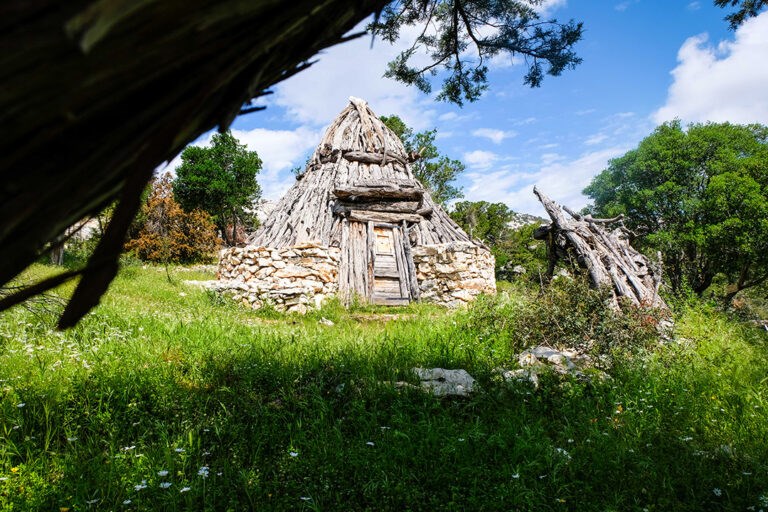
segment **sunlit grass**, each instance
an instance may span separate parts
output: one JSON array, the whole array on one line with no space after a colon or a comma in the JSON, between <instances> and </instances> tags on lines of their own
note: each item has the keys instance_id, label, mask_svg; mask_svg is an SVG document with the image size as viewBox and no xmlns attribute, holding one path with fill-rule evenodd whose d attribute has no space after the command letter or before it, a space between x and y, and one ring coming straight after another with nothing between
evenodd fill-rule
<instances>
[{"instance_id":1,"label":"sunlit grass","mask_svg":"<svg viewBox=\"0 0 768 512\"><path fill-rule=\"evenodd\" d=\"M335 303L304 317L248 311L182 281L211 278L194 272L135 267L124 270L101 305L70 332L55 332L53 314L38 316L19 308L0 315L0 510L242 510L246 509L391 510L742 510L768 502L767 341L764 331L732 321L704 306L679 312L676 342L650 351L632 351L615 360L610 381L587 383L545 375L540 389L502 383L493 369L514 367L515 353L533 334L506 317L527 312L540 297L512 287L506 298L460 313L423 305L394 309L360 308L349 313ZM469 399L438 399L391 383L415 380L410 371L414 366L464 368L479 380L481 390ZM563 322L577 340L583 324Z\"/></svg>"}]
</instances>

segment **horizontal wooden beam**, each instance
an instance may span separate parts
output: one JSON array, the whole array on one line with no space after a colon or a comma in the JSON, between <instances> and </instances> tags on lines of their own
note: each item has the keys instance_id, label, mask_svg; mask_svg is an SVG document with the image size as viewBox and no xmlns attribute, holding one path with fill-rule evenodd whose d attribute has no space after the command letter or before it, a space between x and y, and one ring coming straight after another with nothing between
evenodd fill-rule
<instances>
[{"instance_id":1,"label":"horizontal wooden beam","mask_svg":"<svg viewBox=\"0 0 768 512\"><path fill-rule=\"evenodd\" d=\"M420 201L372 201L362 202L342 201L334 207L334 211L368 210L372 211L398 213L410 213L415 214L419 212Z\"/></svg>"},{"instance_id":2,"label":"horizontal wooden beam","mask_svg":"<svg viewBox=\"0 0 768 512\"><path fill-rule=\"evenodd\" d=\"M374 153L359 151L347 151L342 155L345 160L371 164L384 165L389 162L396 162L405 167L408 162L408 158L388 151L384 153Z\"/></svg>"},{"instance_id":3,"label":"horizontal wooden beam","mask_svg":"<svg viewBox=\"0 0 768 512\"><path fill-rule=\"evenodd\" d=\"M404 220L408 222L417 223L422 221L423 219L420 215L403 213L393 213L364 210L353 210L342 214L351 221L364 222L380 222L396 224Z\"/></svg>"},{"instance_id":4,"label":"horizontal wooden beam","mask_svg":"<svg viewBox=\"0 0 768 512\"><path fill-rule=\"evenodd\" d=\"M401 187L390 185L388 186L375 187L367 186L359 186L339 187L333 190L333 193L336 197L345 199L350 198L362 198L385 199L401 199L420 200L425 192L421 189L409 187Z\"/></svg>"}]
</instances>

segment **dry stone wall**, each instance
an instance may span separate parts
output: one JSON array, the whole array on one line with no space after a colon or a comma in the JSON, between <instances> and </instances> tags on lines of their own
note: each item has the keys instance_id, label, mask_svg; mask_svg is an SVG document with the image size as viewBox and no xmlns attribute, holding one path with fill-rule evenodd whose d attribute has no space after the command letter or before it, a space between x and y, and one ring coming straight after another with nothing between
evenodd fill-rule
<instances>
[{"instance_id":1,"label":"dry stone wall","mask_svg":"<svg viewBox=\"0 0 768 512\"><path fill-rule=\"evenodd\" d=\"M314 244L304 244L288 248L279 249L251 246L227 249L221 252L218 274L219 284L218 289L232 293L235 299L252 308L259 308L269 304L282 311L304 313L311 307L319 307L324 300L338 291L338 271L340 256L340 250L336 248L329 248Z\"/></svg>"},{"instance_id":2,"label":"dry stone wall","mask_svg":"<svg viewBox=\"0 0 768 512\"><path fill-rule=\"evenodd\" d=\"M304 313L310 308L319 307L324 300L338 292L338 275L341 250L313 244L304 244L289 248L279 249L253 246L225 249L221 254L218 272L219 283L215 288L232 294L234 298L245 305L256 309L269 304L281 311ZM446 244L427 245L411 248L421 294L420 299L450 307L456 307L469 303L482 293L495 293L494 257L489 251L470 242L455 242Z\"/></svg>"},{"instance_id":3,"label":"dry stone wall","mask_svg":"<svg viewBox=\"0 0 768 512\"><path fill-rule=\"evenodd\" d=\"M416 269L422 300L452 307L456 307L469 303L482 293L496 294L495 275L495 258L489 251L470 242L453 242L446 244L417 246L412 249L413 258Z\"/></svg>"}]
</instances>

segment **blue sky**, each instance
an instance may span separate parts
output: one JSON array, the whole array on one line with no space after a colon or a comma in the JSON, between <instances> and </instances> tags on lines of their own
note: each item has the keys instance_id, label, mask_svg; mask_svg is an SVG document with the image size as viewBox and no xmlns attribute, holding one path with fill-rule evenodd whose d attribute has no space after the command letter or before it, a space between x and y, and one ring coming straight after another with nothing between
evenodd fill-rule
<instances>
[{"instance_id":1,"label":"blue sky","mask_svg":"<svg viewBox=\"0 0 768 512\"><path fill-rule=\"evenodd\" d=\"M588 203L581 191L609 160L633 148L660 123L677 117L686 122L720 121L768 123L768 12L750 21L734 32L728 29L724 10L713 7L712 0L548 0L546 14L561 20L574 19L585 23L584 37L576 48L584 63L559 77L546 77L540 89L529 89L522 84L523 67L508 59L495 59L490 75L490 88L478 101L459 108L382 77L387 62L412 40L408 30L395 47L378 40L372 47L370 36L326 50L315 65L274 88L275 94L264 99L268 110L238 118L232 128L237 137L260 155L265 164L259 179L266 199L278 199L294 181L289 169L303 164L320 139L326 127L346 105L350 95L364 98L378 115L397 114L417 130L437 128L439 150L467 164L467 170L458 182L467 200L502 201L516 211L541 215L542 211L531 191L534 184L560 202L577 209ZM209 135L196 142L205 145Z\"/></svg>"}]
</instances>

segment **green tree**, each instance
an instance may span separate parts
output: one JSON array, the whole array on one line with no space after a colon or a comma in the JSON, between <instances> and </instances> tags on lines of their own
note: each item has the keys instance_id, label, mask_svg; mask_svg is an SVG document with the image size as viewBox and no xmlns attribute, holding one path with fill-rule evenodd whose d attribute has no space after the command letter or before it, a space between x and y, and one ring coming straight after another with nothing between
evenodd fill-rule
<instances>
[{"instance_id":1,"label":"green tree","mask_svg":"<svg viewBox=\"0 0 768 512\"><path fill-rule=\"evenodd\" d=\"M491 203L484 201L473 202L463 201L455 204L450 216L471 236L486 243L495 257L496 263L496 278L509 280L514 275L513 268L519 265L523 267L534 275L545 269L547 264L545 248L543 244L533 239L533 232L539 224L534 222L517 228L510 227L510 223L517 218L517 214L504 203Z\"/></svg>"},{"instance_id":2,"label":"green tree","mask_svg":"<svg viewBox=\"0 0 768 512\"><path fill-rule=\"evenodd\" d=\"M255 178L263 164L255 151L250 151L228 131L213 136L210 147L189 146L182 153L182 163L176 170L176 178L173 183L174 196L185 211L200 209L210 213L226 244L231 245L235 244L238 224L250 224L252 215L249 211L260 197L261 190Z\"/></svg>"},{"instance_id":3,"label":"green tree","mask_svg":"<svg viewBox=\"0 0 768 512\"><path fill-rule=\"evenodd\" d=\"M722 8L738 6L737 10L726 16L726 20L729 22L730 28L734 30L744 23L747 19L758 16L765 7L768 6L768 0L714 0L715 5Z\"/></svg>"},{"instance_id":4,"label":"green tree","mask_svg":"<svg viewBox=\"0 0 768 512\"><path fill-rule=\"evenodd\" d=\"M435 143L437 131L435 129L414 134L413 130L409 127L396 115L382 116L379 118L401 139L408 153L419 153L420 157L410 166L416 178L429 190L433 200L445 208L449 201L463 197L461 189L452 184L465 169L465 165L461 161L450 158L440 153Z\"/></svg>"},{"instance_id":5,"label":"green tree","mask_svg":"<svg viewBox=\"0 0 768 512\"><path fill-rule=\"evenodd\" d=\"M660 126L635 149L610 163L583 192L595 201L591 209L595 214L609 217L624 212L628 226L635 231L642 248L661 252L674 292L688 286L699 295L708 288L717 274L723 274L728 281L730 295L768 279L768 127L760 125L736 125L725 123L690 124L685 131L678 120Z\"/></svg>"},{"instance_id":6,"label":"green tree","mask_svg":"<svg viewBox=\"0 0 768 512\"><path fill-rule=\"evenodd\" d=\"M572 48L582 37L582 24L571 21L563 24L553 20L543 21L538 7L543 4L543 0L398 0L388 4L370 27L373 33L392 43L396 42L404 26L424 27L411 46L390 62L385 75L429 93L432 88L428 78L443 70L448 72L437 99L461 104L465 101L476 101L487 87L487 62L498 55L523 56L527 65L524 83L533 87L541 85L545 72L555 77L568 68L573 68L581 62ZM413 65L414 55L425 53L430 57L425 64Z\"/></svg>"},{"instance_id":7,"label":"green tree","mask_svg":"<svg viewBox=\"0 0 768 512\"><path fill-rule=\"evenodd\" d=\"M138 224L135 228L135 235L126 242L125 249L142 260L167 263L188 263L212 260L220 241L216 235L215 226L209 214L201 209L196 209L188 212L183 210L174 197L170 172L150 182L148 195L143 203L140 216L137 220Z\"/></svg>"}]
</instances>

